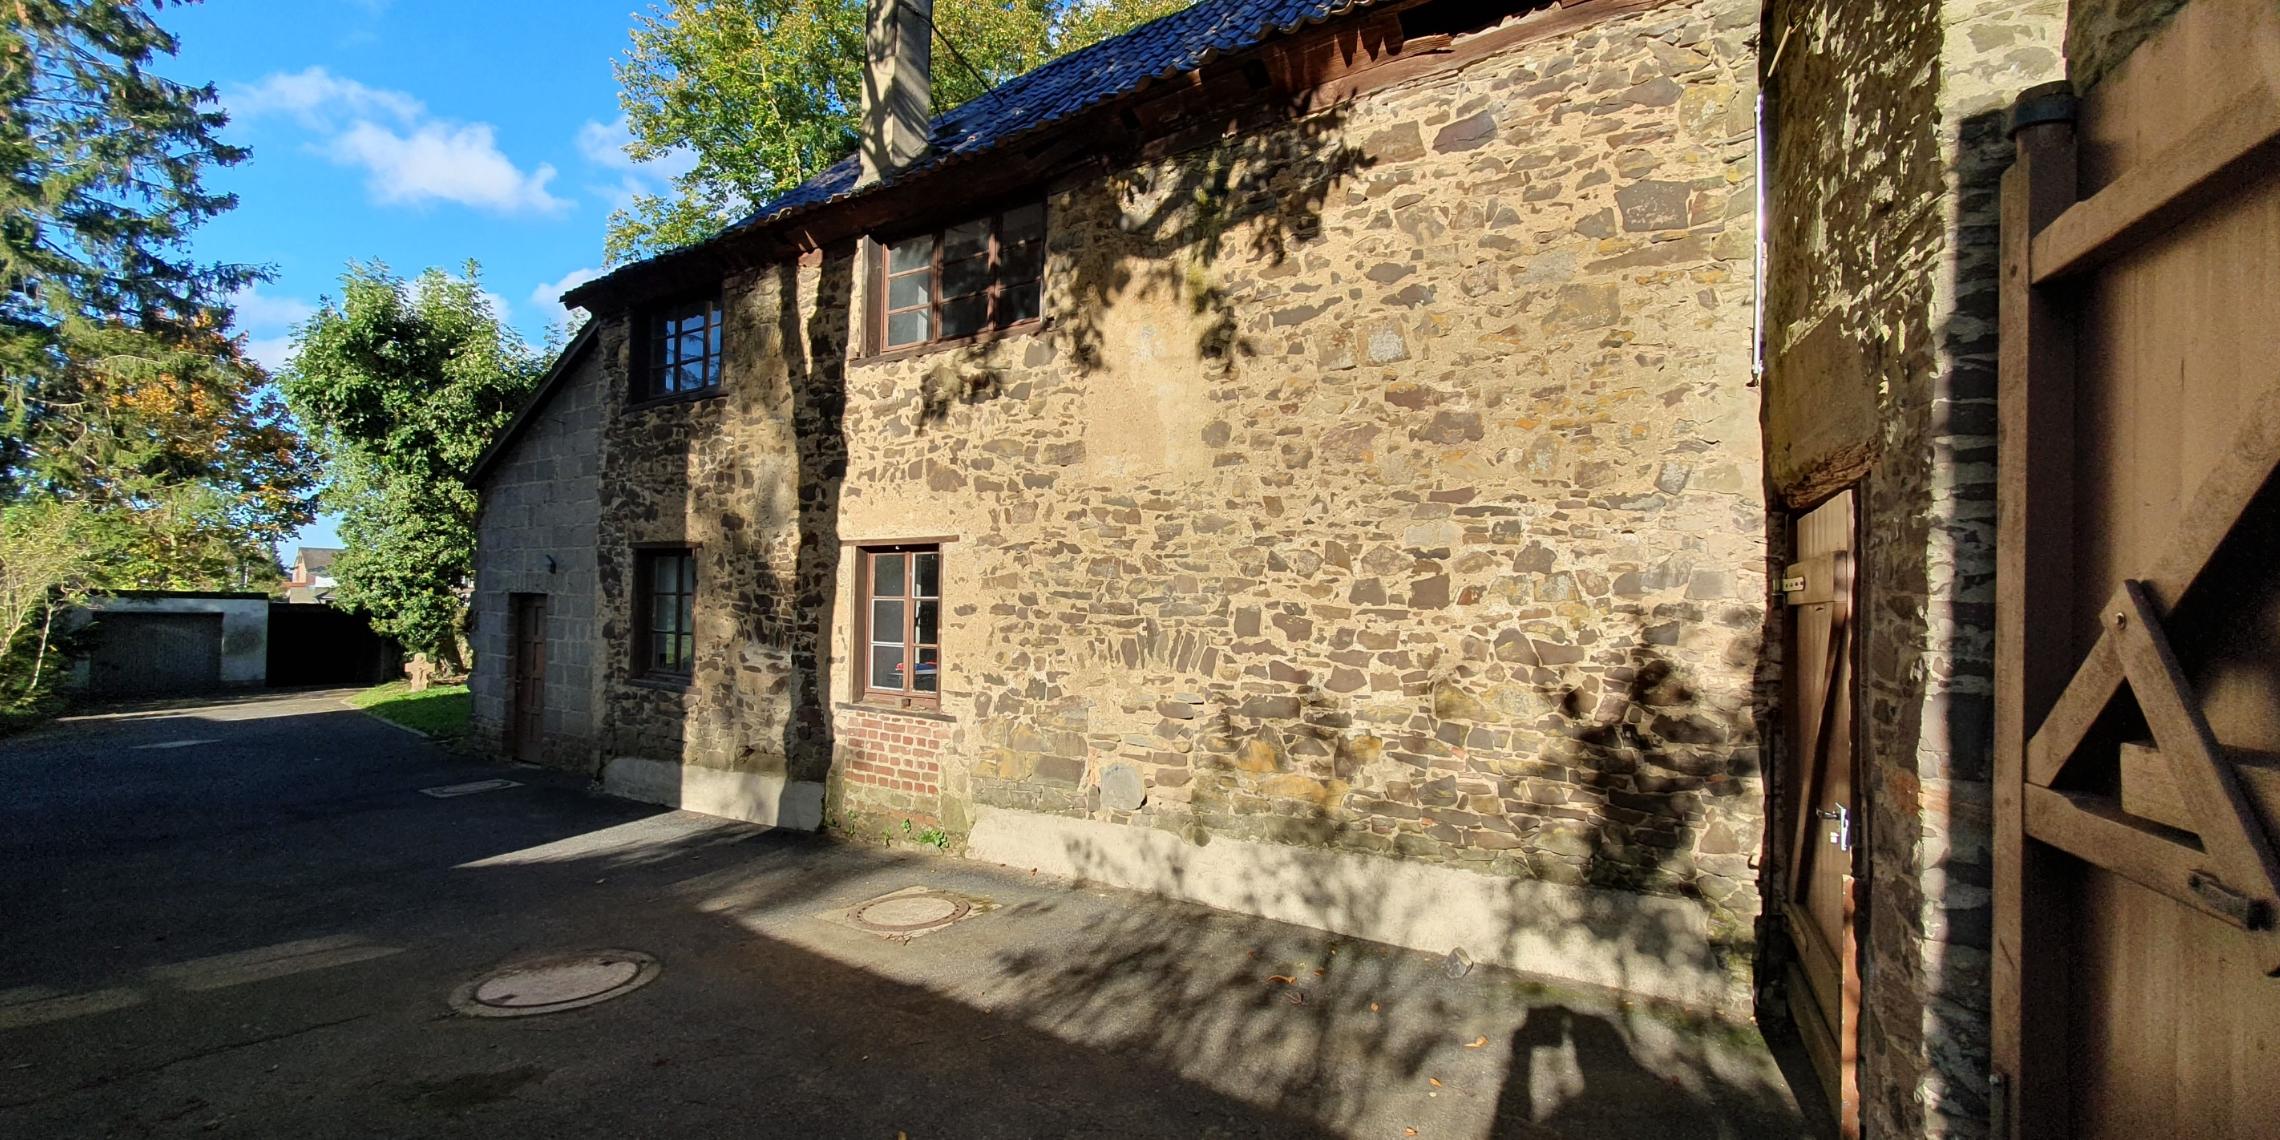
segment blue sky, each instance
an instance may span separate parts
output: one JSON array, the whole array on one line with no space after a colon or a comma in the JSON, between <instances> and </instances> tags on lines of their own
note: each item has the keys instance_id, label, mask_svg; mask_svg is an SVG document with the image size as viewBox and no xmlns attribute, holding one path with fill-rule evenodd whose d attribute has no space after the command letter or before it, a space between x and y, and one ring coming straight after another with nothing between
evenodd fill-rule
<instances>
[{"instance_id":1,"label":"blue sky","mask_svg":"<svg viewBox=\"0 0 2280 1140\"><path fill-rule=\"evenodd\" d=\"M552 297L600 269L606 217L634 189L661 190L671 170L633 166L618 148L624 136L611 64L627 46L635 0L208 0L160 10L159 19L182 40L180 55L162 70L178 82L216 84L234 120L224 136L254 150L246 164L209 174L209 186L239 194L239 208L200 230L194 243L202 258L267 265L276 279L239 298L239 323L266 364L282 364L292 324L305 318L351 260L378 259L407 277L433 265L453 270L472 257L510 320L536 344L566 315ZM294 545L334 545L329 519L280 551L288 561Z\"/></svg>"}]
</instances>

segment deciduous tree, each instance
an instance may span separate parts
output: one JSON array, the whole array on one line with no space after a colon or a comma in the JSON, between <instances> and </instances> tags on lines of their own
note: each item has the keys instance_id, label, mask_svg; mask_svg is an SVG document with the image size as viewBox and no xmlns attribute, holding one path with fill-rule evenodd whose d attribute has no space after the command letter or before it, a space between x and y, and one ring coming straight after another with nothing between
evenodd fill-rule
<instances>
[{"instance_id":1,"label":"deciduous tree","mask_svg":"<svg viewBox=\"0 0 2280 1140\"><path fill-rule=\"evenodd\" d=\"M616 68L631 139L626 153L645 162L685 150L692 163L669 194L641 194L611 218L606 255L617 263L707 238L756 204L781 193L854 150L859 113L865 0L669 0L665 7L635 17L631 46ZM1190 0L935 0L933 99L938 114L1058 55L1185 6Z\"/></svg>"},{"instance_id":2,"label":"deciduous tree","mask_svg":"<svg viewBox=\"0 0 2280 1140\"><path fill-rule=\"evenodd\" d=\"M280 380L289 404L329 460L325 504L342 514L343 553L333 565L336 603L372 614L376 627L397 637L407 648L453 666L461 664L458 645L472 570L476 497L469 480L476 459L527 398L543 370L543 360L495 312L481 287L479 266L470 262L457 277L434 268L407 282L379 264L352 264L342 278L342 297L327 300L297 334L295 356Z\"/></svg>"}]
</instances>

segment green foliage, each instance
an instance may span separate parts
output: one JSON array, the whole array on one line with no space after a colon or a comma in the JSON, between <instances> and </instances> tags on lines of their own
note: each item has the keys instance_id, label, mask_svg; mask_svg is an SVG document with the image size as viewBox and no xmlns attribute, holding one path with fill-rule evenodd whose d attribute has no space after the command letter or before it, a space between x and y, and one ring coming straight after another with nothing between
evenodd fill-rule
<instances>
[{"instance_id":1,"label":"green foliage","mask_svg":"<svg viewBox=\"0 0 2280 1140\"><path fill-rule=\"evenodd\" d=\"M352 264L342 278L343 297L327 301L296 335L296 356L280 383L295 414L308 426L330 464L325 503L342 514L343 553L334 564L335 603L371 614L376 627L437 662L459 664L458 641L472 569L476 496L469 480L476 459L528 398L545 363L492 309L481 288L479 267L470 262L457 278L434 268L407 282L377 264Z\"/></svg>"},{"instance_id":2,"label":"green foliage","mask_svg":"<svg viewBox=\"0 0 2280 1140\"><path fill-rule=\"evenodd\" d=\"M805 180L855 149L860 100L865 0L668 0L663 9L636 16L630 48L616 68L632 140L626 153L638 161L656 160L684 147L694 162L669 195L642 195L611 217L606 254L616 264L708 238L743 213ZM936 0L932 98L937 114L1064 53L1184 6L1189 0Z\"/></svg>"},{"instance_id":3,"label":"green foliage","mask_svg":"<svg viewBox=\"0 0 2280 1140\"><path fill-rule=\"evenodd\" d=\"M71 501L36 500L0 507L0 724L12 723L46 711L57 674L54 657L54 623L64 610L82 600L97 578L99 564L86 535L91 516L83 505Z\"/></svg>"},{"instance_id":4,"label":"green foliage","mask_svg":"<svg viewBox=\"0 0 2280 1140\"><path fill-rule=\"evenodd\" d=\"M466 733L471 711L471 695L465 685L438 685L419 692L413 692L407 682L397 681L374 687L349 698L349 704L391 722L441 740L459 737Z\"/></svg>"},{"instance_id":5,"label":"green foliage","mask_svg":"<svg viewBox=\"0 0 2280 1140\"><path fill-rule=\"evenodd\" d=\"M201 188L204 169L240 163L247 153L215 139L224 121L211 87L191 88L152 74L153 63L175 52L176 42L133 0L15 0L0 28L0 387L7 429L0 432L0 504L65 499L88 507L81 534L101 555L103 585L115 587L208 587L266 585L278 575L269 545L309 520L314 475L291 423L229 328L228 293L260 276L247 266L201 263L188 250L189 233L236 201Z\"/></svg>"}]
</instances>

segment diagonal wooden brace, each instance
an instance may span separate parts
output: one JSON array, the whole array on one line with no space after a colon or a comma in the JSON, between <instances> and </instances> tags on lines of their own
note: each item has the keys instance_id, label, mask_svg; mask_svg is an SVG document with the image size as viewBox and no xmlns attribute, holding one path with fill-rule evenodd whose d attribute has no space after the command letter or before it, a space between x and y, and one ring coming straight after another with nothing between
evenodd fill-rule
<instances>
[{"instance_id":1,"label":"diagonal wooden brace","mask_svg":"<svg viewBox=\"0 0 2280 1140\"><path fill-rule=\"evenodd\" d=\"M2232 761L2217 742L2176 659L2155 610L2141 583L2125 582L2106 612L2107 629L2115 634L2116 651L2128 681L2160 749L2169 762L2178 787L2203 846L2230 889L2260 900L2280 899L2280 860L2276 860L2265 826L2242 789Z\"/></svg>"}]
</instances>

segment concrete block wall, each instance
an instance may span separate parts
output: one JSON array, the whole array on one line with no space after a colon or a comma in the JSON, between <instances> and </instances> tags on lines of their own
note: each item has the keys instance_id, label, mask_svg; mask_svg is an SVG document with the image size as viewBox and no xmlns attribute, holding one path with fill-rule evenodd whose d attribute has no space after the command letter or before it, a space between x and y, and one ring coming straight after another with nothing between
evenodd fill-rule
<instances>
[{"instance_id":1,"label":"concrete block wall","mask_svg":"<svg viewBox=\"0 0 2280 1140\"><path fill-rule=\"evenodd\" d=\"M471 605L473 728L494 749L507 745L512 655L513 593L535 593L547 596L547 660L545 664L544 762L583 771L594 765L595 655L599 650L595 609L604 370L589 350L491 473L481 489L475 590Z\"/></svg>"}]
</instances>

